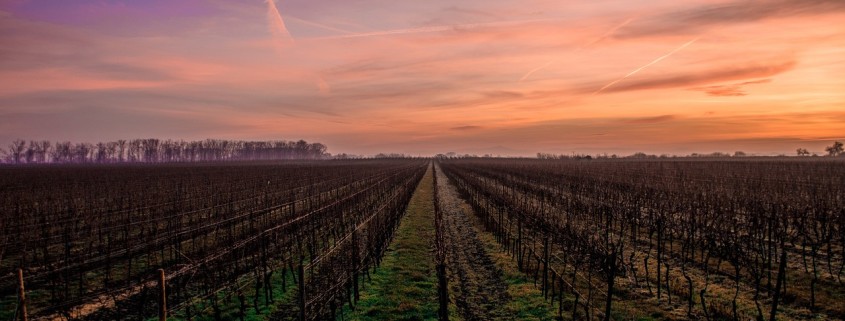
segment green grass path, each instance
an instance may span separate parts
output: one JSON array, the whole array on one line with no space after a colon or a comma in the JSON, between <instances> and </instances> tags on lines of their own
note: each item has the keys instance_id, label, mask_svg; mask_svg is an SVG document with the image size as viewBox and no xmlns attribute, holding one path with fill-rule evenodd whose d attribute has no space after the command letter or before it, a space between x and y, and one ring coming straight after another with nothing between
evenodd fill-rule
<instances>
[{"instance_id":1,"label":"green grass path","mask_svg":"<svg viewBox=\"0 0 845 321\"><path fill-rule=\"evenodd\" d=\"M375 273L371 273L372 280L364 283L364 289L361 293L361 299L353 311L345 305L342 320L436 320L438 307L437 292L437 282L433 250L434 233L433 179L430 167L415 192L391 244L386 252L381 265Z\"/></svg>"},{"instance_id":2,"label":"green grass path","mask_svg":"<svg viewBox=\"0 0 845 321\"><path fill-rule=\"evenodd\" d=\"M354 310L345 305L342 314L336 320L437 320L438 300L433 245L434 235L433 180L430 168L416 189L393 240L385 254L382 264L375 273L371 273L372 280L364 282L360 300ZM543 297L530 278L517 270L516 263L501 249L491 233L478 229L479 240L483 243L485 251L502 271L511 299L505 308L513 314L513 320L556 320L556 310ZM454 304L450 304L450 320L461 320L455 310ZM463 210L471 213L471 208L464 202ZM479 222L473 220L476 226L480 226Z\"/></svg>"}]
</instances>

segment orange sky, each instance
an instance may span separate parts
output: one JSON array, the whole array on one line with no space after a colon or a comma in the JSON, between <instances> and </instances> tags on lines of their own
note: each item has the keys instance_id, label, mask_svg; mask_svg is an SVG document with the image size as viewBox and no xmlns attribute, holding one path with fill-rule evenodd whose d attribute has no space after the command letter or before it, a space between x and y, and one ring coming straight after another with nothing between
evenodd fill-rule
<instances>
[{"instance_id":1,"label":"orange sky","mask_svg":"<svg viewBox=\"0 0 845 321\"><path fill-rule=\"evenodd\" d=\"M246 1L201 0L99 1L0 0L0 143L17 138L86 141L142 137L189 139L216 138L245 139L303 139L327 143L330 152L364 154L396 152L424 155L443 152L531 155L537 152L626 154L636 152L685 154L696 152L792 153L799 146L823 154L823 147L845 136L845 2L840 0L690 1L461 1L308 0Z\"/></svg>"}]
</instances>

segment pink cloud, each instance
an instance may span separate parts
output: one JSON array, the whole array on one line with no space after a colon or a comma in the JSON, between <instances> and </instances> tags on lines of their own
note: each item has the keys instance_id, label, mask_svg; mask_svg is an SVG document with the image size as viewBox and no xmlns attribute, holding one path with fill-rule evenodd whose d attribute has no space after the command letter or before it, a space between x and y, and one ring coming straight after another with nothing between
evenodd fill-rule
<instances>
[{"instance_id":1,"label":"pink cloud","mask_svg":"<svg viewBox=\"0 0 845 321\"><path fill-rule=\"evenodd\" d=\"M763 79L761 80L757 80L731 84L723 85L717 85L701 87L691 88L691 90L700 91L704 92L712 96L746 96L747 94L744 89L745 86L758 84L762 84L771 82L771 79Z\"/></svg>"}]
</instances>

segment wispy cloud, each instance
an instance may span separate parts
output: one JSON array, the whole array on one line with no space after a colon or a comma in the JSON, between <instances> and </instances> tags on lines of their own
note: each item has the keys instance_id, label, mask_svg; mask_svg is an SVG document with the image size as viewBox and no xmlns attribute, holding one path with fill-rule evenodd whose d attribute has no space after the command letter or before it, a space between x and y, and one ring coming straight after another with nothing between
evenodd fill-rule
<instances>
[{"instance_id":1,"label":"wispy cloud","mask_svg":"<svg viewBox=\"0 0 845 321\"><path fill-rule=\"evenodd\" d=\"M489 12L482 10L455 6L453 5L443 9L444 12L448 12L464 14L472 15L491 18L501 18L499 15Z\"/></svg>"},{"instance_id":2,"label":"wispy cloud","mask_svg":"<svg viewBox=\"0 0 845 321\"><path fill-rule=\"evenodd\" d=\"M606 90L610 92L617 92L652 89L686 87L725 81L770 77L793 69L798 63L793 60L757 65L753 65L741 67L731 67L718 69L702 72L684 73L662 77L649 78L619 85Z\"/></svg>"},{"instance_id":3,"label":"wispy cloud","mask_svg":"<svg viewBox=\"0 0 845 321\"><path fill-rule=\"evenodd\" d=\"M464 126L459 126L450 128L451 130L462 131L475 130L483 128L481 126L471 125L466 125Z\"/></svg>"},{"instance_id":4,"label":"wispy cloud","mask_svg":"<svg viewBox=\"0 0 845 321\"><path fill-rule=\"evenodd\" d=\"M623 120L624 123L631 124L651 124L665 122L673 120L679 118L675 115L659 115L661 116L646 117L629 119Z\"/></svg>"},{"instance_id":5,"label":"wispy cloud","mask_svg":"<svg viewBox=\"0 0 845 321\"><path fill-rule=\"evenodd\" d=\"M739 0L733 2L703 5L694 8L669 12L645 19L619 31L614 35L621 38L626 38L666 34L685 34L698 32L702 29L729 24L752 22L773 18L819 15L845 12L845 1L837 0L775 0L753 1Z\"/></svg>"},{"instance_id":6,"label":"wispy cloud","mask_svg":"<svg viewBox=\"0 0 845 321\"><path fill-rule=\"evenodd\" d=\"M756 80L724 85L718 85L699 87L692 88L689 90L704 92L711 96L746 96L747 94L744 89L745 86L757 84L761 84L768 83L772 81L771 79L764 79L760 80Z\"/></svg>"},{"instance_id":7,"label":"wispy cloud","mask_svg":"<svg viewBox=\"0 0 845 321\"><path fill-rule=\"evenodd\" d=\"M525 96L525 95L519 92L514 91L502 90L495 90L491 91L488 91L484 93L485 97L495 99L499 98L504 99L510 99L521 98Z\"/></svg>"},{"instance_id":8,"label":"wispy cloud","mask_svg":"<svg viewBox=\"0 0 845 321\"><path fill-rule=\"evenodd\" d=\"M318 89L322 94L326 95L331 93L331 87L322 76L317 76L317 82L316 82Z\"/></svg>"}]
</instances>

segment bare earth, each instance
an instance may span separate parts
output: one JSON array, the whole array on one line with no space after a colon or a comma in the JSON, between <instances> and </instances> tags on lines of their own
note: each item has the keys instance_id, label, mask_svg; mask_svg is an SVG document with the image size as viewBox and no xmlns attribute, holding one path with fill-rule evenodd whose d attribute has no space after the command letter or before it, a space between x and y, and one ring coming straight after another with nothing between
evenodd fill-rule
<instances>
[{"instance_id":1,"label":"bare earth","mask_svg":"<svg viewBox=\"0 0 845 321\"><path fill-rule=\"evenodd\" d=\"M463 201L453 186L449 184L448 179L438 168L437 175L438 190L443 214L445 242L447 248L447 269L449 277L449 286L450 296L455 302L459 315L465 320L498 320L511 319L512 317L506 309L507 303L510 299L507 284L503 281L502 273L487 254L475 228L463 205Z\"/></svg>"}]
</instances>

